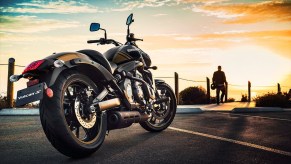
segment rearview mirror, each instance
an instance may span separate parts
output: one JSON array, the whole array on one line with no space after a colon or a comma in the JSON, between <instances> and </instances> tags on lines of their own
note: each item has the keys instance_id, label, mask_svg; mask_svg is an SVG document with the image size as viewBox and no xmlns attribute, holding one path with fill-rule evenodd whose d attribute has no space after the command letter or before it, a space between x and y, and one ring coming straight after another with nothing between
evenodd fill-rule
<instances>
[{"instance_id":1,"label":"rearview mirror","mask_svg":"<svg viewBox=\"0 0 291 164\"><path fill-rule=\"evenodd\" d=\"M92 32L97 31L100 29L100 24L98 23L91 23L90 28L91 33Z\"/></svg>"},{"instance_id":2,"label":"rearview mirror","mask_svg":"<svg viewBox=\"0 0 291 164\"><path fill-rule=\"evenodd\" d=\"M133 14L131 13L128 17L126 23L126 25L130 25L133 21L134 22L133 18Z\"/></svg>"}]
</instances>

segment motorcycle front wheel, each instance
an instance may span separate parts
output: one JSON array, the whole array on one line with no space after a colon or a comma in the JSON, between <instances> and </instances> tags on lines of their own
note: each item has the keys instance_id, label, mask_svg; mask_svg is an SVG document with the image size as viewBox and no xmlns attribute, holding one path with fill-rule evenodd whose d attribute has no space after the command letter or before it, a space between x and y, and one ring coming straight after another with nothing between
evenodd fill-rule
<instances>
[{"instance_id":1,"label":"motorcycle front wheel","mask_svg":"<svg viewBox=\"0 0 291 164\"><path fill-rule=\"evenodd\" d=\"M52 98L45 96L40 103L40 117L43 129L48 139L57 150L68 157L79 158L91 155L93 153L101 146L104 140L106 132L106 122L107 122L105 114L93 112L89 110L89 105L92 104L93 98L97 96L102 90L104 88L96 86L92 80L86 76L74 71L67 71L59 75L54 85L51 88L54 94Z\"/></svg>"},{"instance_id":2,"label":"motorcycle front wheel","mask_svg":"<svg viewBox=\"0 0 291 164\"><path fill-rule=\"evenodd\" d=\"M157 84L156 89L157 87L156 97L163 98L169 98L169 102L164 102L160 104L155 104L153 107L152 111L148 120L144 122L141 122L140 125L145 129L151 132L158 132L162 131L168 127L172 122L175 116L176 112L177 104L175 95L173 91L169 85L165 83L159 83L161 84Z\"/></svg>"}]
</instances>

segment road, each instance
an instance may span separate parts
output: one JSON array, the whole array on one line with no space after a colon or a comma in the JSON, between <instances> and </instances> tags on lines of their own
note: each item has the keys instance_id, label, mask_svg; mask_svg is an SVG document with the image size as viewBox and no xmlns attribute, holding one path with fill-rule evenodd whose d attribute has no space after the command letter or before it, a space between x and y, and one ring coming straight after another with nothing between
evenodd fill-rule
<instances>
[{"instance_id":1,"label":"road","mask_svg":"<svg viewBox=\"0 0 291 164\"><path fill-rule=\"evenodd\" d=\"M6 164L7 163L180 163L281 163L291 163L291 112L269 113L237 114L232 114L225 112L205 112L200 114L177 114L175 119L170 128L160 133L149 133L136 124L129 128L116 130L110 132L102 146L98 151L88 158L75 160L62 155L53 148L46 138L42 130L38 116L0 116L0 163Z\"/></svg>"}]
</instances>

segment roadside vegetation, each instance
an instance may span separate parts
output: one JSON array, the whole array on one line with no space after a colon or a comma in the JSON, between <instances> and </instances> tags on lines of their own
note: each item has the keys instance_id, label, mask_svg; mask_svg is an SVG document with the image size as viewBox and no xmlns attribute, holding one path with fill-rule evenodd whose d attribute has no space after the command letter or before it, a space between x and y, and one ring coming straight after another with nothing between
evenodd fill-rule
<instances>
[{"instance_id":1,"label":"roadside vegetation","mask_svg":"<svg viewBox=\"0 0 291 164\"><path fill-rule=\"evenodd\" d=\"M267 94L254 98L255 103L256 101L256 106L259 107L278 107L287 108L291 108L291 95L286 93L281 94L271 93L267 93Z\"/></svg>"},{"instance_id":2,"label":"roadside vegetation","mask_svg":"<svg viewBox=\"0 0 291 164\"><path fill-rule=\"evenodd\" d=\"M242 94L241 101L242 102L247 102L248 100L248 95L246 94Z\"/></svg>"},{"instance_id":3,"label":"roadside vegetation","mask_svg":"<svg viewBox=\"0 0 291 164\"><path fill-rule=\"evenodd\" d=\"M190 87L186 88L182 91L179 93L180 103L180 104L185 105L202 104L208 103L207 102L206 91L203 87L199 86L200 87L194 86L196 87Z\"/></svg>"},{"instance_id":4,"label":"roadside vegetation","mask_svg":"<svg viewBox=\"0 0 291 164\"><path fill-rule=\"evenodd\" d=\"M0 109L5 108L9 107L8 106L7 99L7 97L4 97L0 96Z\"/></svg>"},{"instance_id":5,"label":"roadside vegetation","mask_svg":"<svg viewBox=\"0 0 291 164\"><path fill-rule=\"evenodd\" d=\"M186 88L179 93L179 101L181 105L188 105L203 104L207 104L207 94L206 89L200 86L193 86L195 87L190 87ZM216 97L210 97L210 103L216 103ZM236 100L233 98L228 98L227 102L233 102Z\"/></svg>"},{"instance_id":6,"label":"roadside vegetation","mask_svg":"<svg viewBox=\"0 0 291 164\"><path fill-rule=\"evenodd\" d=\"M9 108L9 103L8 105L7 97L2 95L0 95L0 109L7 108ZM31 103L27 104L21 107L26 108L37 108L39 107L39 103ZM15 107L15 100L13 100L13 107Z\"/></svg>"}]
</instances>

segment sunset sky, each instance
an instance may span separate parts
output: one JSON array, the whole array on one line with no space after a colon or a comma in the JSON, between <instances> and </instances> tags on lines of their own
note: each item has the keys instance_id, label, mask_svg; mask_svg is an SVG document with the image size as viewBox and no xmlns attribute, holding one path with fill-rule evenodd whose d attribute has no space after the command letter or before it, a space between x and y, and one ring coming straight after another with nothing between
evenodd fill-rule
<instances>
[{"instance_id":1,"label":"sunset sky","mask_svg":"<svg viewBox=\"0 0 291 164\"><path fill-rule=\"evenodd\" d=\"M287 91L291 86L291 0L275 0L271 1L255 0L107 0L49 1L35 0L27 1L1 0L0 5L0 64L6 64L9 57L15 57L17 65L27 65L32 61L46 57L54 52L75 51L82 49L93 49L103 52L113 46L98 46L85 43L90 39L96 39L103 36L103 31L93 33L89 32L89 26L91 22L98 22L107 30L108 38L112 38L120 42L125 42L126 27L125 22L128 15L133 12L135 21L130 28L137 38L143 38L145 42L138 42L139 47L149 54L153 60L153 64L160 68L154 72L156 76L173 76L174 72L178 72L181 78L204 82L206 77L212 78L213 73L219 64L226 73L227 81L231 84L229 97L239 98L241 94L247 93L247 80L251 81L253 85L253 96L262 92L275 92L277 83L283 86L283 91ZM7 66L0 66L0 92L6 92L7 74ZM181 89L191 85L201 85L205 88L205 82L196 83L181 81ZM24 88L26 80L22 80L14 87L18 89ZM24 68L17 68L15 73L21 73ZM172 86L174 80L167 79Z\"/></svg>"}]
</instances>

